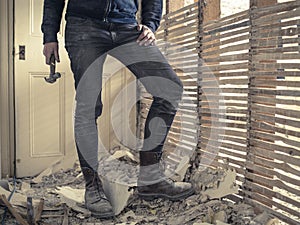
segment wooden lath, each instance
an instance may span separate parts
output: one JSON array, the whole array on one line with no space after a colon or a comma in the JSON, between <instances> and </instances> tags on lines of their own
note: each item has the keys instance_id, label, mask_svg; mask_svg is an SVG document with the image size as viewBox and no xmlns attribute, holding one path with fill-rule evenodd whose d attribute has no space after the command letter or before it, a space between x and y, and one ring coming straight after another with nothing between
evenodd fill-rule
<instances>
[{"instance_id":1,"label":"wooden lath","mask_svg":"<svg viewBox=\"0 0 300 225\"><path fill-rule=\"evenodd\" d=\"M239 194L230 198L237 200L244 200L259 209L268 211L288 224L299 224L300 218L300 91L300 0L263 7L259 5L262 1L257 2L253 0L251 9L218 20L204 21L203 16L203 5L201 1L182 8L165 16L158 34L158 43L184 84L185 94L169 136L166 147L171 153L171 161L177 163L184 154L190 154L195 150L194 141L198 142L192 163L194 169L201 165L231 167L237 171L237 180L240 187Z\"/></svg>"}]
</instances>

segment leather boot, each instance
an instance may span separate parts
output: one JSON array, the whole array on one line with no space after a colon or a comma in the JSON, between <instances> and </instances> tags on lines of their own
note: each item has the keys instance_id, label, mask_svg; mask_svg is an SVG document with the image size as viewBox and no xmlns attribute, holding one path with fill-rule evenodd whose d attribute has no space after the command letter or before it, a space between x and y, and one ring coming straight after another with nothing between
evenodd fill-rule
<instances>
[{"instance_id":1,"label":"leather boot","mask_svg":"<svg viewBox=\"0 0 300 225\"><path fill-rule=\"evenodd\" d=\"M85 189L85 205L87 209L91 211L92 216L96 217L97 218L109 218L114 216L114 214L112 206L106 197L103 190L102 183L99 177L97 172L94 171L90 168L84 167L83 169L82 167L82 172L85 179L86 184Z\"/></svg>"},{"instance_id":2,"label":"leather boot","mask_svg":"<svg viewBox=\"0 0 300 225\"><path fill-rule=\"evenodd\" d=\"M152 200L156 198L163 198L175 201L183 199L193 194L194 190L190 183L182 182L176 182L171 179L166 177L163 172L160 166L161 153L154 152L140 151L140 171L138 181L138 195L142 198L146 200Z\"/></svg>"}]
</instances>

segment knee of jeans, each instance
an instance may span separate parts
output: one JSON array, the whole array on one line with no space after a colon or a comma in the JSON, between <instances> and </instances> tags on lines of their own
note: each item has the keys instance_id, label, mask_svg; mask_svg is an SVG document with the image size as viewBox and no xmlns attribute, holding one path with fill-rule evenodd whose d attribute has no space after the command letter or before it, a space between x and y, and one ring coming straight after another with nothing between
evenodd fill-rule
<instances>
[{"instance_id":1,"label":"knee of jeans","mask_svg":"<svg viewBox=\"0 0 300 225\"><path fill-rule=\"evenodd\" d=\"M102 114L102 110L103 106L102 103L97 102L96 104L90 104L86 103L80 104L77 103L76 105L75 116L75 120L78 122L89 122L96 119Z\"/></svg>"}]
</instances>

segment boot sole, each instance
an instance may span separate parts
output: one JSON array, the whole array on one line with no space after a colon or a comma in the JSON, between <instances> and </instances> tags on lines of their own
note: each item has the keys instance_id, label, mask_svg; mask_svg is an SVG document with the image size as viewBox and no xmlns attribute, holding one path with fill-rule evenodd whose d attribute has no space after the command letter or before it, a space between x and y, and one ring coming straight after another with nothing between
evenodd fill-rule
<instances>
[{"instance_id":1,"label":"boot sole","mask_svg":"<svg viewBox=\"0 0 300 225\"><path fill-rule=\"evenodd\" d=\"M139 197L147 201L150 201L159 198L167 199L173 201L178 201L186 198L194 194L195 193L194 189L191 189L187 191L179 194L180 195L172 196L161 193L150 194L144 193L138 193Z\"/></svg>"},{"instance_id":2,"label":"boot sole","mask_svg":"<svg viewBox=\"0 0 300 225\"><path fill-rule=\"evenodd\" d=\"M112 212L105 213L101 213L91 212L91 216L99 219L110 219L115 217L115 214Z\"/></svg>"}]
</instances>

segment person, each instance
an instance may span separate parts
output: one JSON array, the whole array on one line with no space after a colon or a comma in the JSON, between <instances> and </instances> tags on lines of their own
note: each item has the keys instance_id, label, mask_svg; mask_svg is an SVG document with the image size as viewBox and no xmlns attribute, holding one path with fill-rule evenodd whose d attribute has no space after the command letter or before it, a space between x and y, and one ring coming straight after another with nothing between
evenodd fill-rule
<instances>
[{"instance_id":1,"label":"person","mask_svg":"<svg viewBox=\"0 0 300 225\"><path fill-rule=\"evenodd\" d=\"M74 77L76 93L76 104L74 124L75 141L80 164L85 181L85 205L91 212L94 217L105 218L113 216L113 209L104 192L97 172L98 168L98 143L97 118L101 115L102 109L101 93L103 64L108 54L118 59L131 71L153 97L153 102L151 106L145 123L144 142L140 155L140 166L137 191L140 197L149 200L157 198L166 198L174 201L185 198L194 192L192 184L184 182L175 182L164 175L159 163L162 157L163 145L177 110L178 104L182 97L183 87L180 80L158 48L155 44L155 32L159 26L162 15L162 0L144 0L140 3L136 0L87 0L83 1L77 0L69 0L65 17L67 21L65 31L65 46L69 56ZM55 55L55 61L60 62L59 56L57 35L59 31L65 0L44 0L42 28L44 48L43 52L47 64L49 64L51 55ZM141 23L137 22L136 16L139 6L141 6Z\"/></svg>"}]
</instances>

